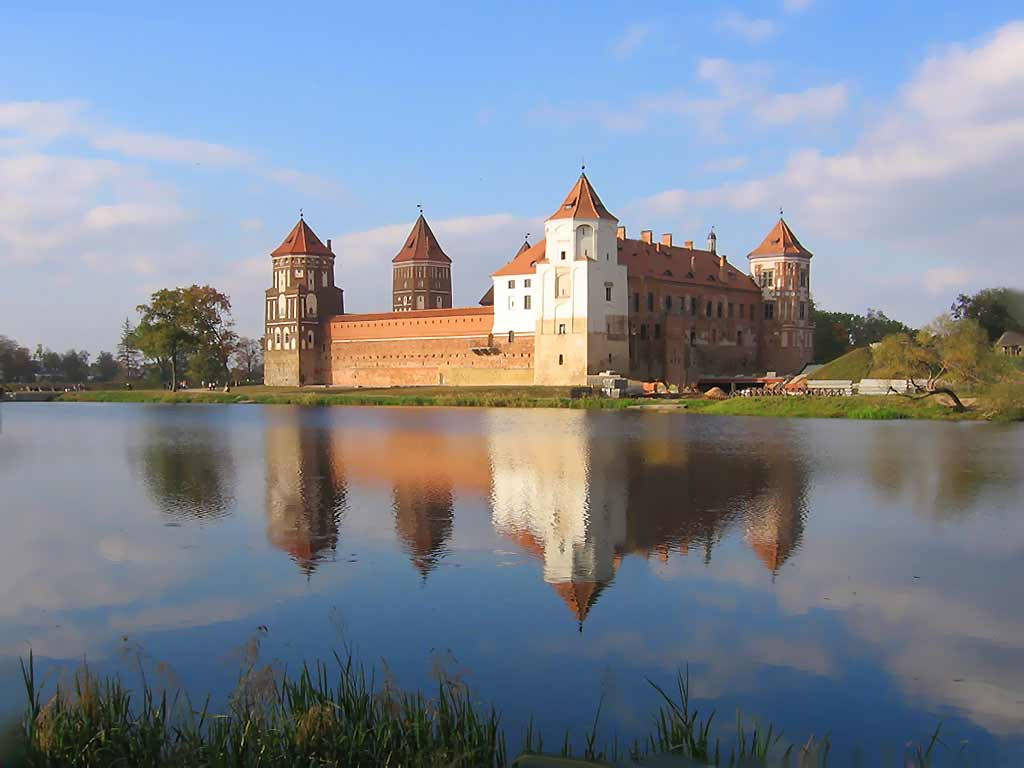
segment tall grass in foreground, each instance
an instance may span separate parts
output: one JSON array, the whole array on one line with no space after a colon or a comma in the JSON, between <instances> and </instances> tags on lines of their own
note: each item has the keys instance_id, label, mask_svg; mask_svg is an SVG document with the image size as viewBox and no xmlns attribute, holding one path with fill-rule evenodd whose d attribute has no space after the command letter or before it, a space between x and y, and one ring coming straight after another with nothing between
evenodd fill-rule
<instances>
[{"instance_id":1,"label":"tall grass in foreground","mask_svg":"<svg viewBox=\"0 0 1024 768\"><path fill-rule=\"evenodd\" d=\"M198 710L187 697L158 695L145 683L138 701L116 678L99 679L83 667L76 675L70 690L60 689L43 705L32 655L21 665L28 705L19 734L16 763L31 766L247 767L252 766L367 766L460 767L542 766L566 763L546 762L544 739L531 723L523 740L523 754L511 761L497 710L475 704L467 687L442 678L435 697L399 691L387 683L378 687L363 668L337 656L338 670L333 676L322 662L265 685L240 684L225 714L212 714L208 701ZM788 766L810 768L829 764L829 737L797 747L783 743L783 736L771 726L747 729L738 714L735 735L725 747L712 733L713 712L704 718L690 703L688 675L679 674L673 695L651 681L662 702L649 736L626 747L598 745L600 702L580 757L597 764L677 766ZM898 764L906 766L930 766L935 745L939 744L937 728L927 747L914 747ZM567 733L548 755L566 758L574 756L570 737Z\"/></svg>"}]
</instances>

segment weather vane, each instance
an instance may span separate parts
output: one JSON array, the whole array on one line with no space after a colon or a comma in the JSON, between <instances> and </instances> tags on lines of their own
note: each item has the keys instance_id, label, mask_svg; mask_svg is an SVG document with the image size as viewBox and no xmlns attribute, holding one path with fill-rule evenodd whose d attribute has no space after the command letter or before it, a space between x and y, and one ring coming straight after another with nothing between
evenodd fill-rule
<instances>
[{"instance_id":1,"label":"weather vane","mask_svg":"<svg viewBox=\"0 0 1024 768\"><path fill-rule=\"evenodd\" d=\"M304 214L303 213L303 208L300 208L300 219L302 219Z\"/></svg>"},{"instance_id":2,"label":"weather vane","mask_svg":"<svg viewBox=\"0 0 1024 768\"><path fill-rule=\"evenodd\" d=\"M585 171L585 156L581 156L581 171Z\"/></svg>"},{"instance_id":3,"label":"weather vane","mask_svg":"<svg viewBox=\"0 0 1024 768\"><path fill-rule=\"evenodd\" d=\"M416 206L421 216L423 215L423 207L421 204L417 204L417 206Z\"/></svg>"},{"instance_id":4,"label":"weather vane","mask_svg":"<svg viewBox=\"0 0 1024 768\"><path fill-rule=\"evenodd\" d=\"M783 216L783 208L784 207L780 206L779 211L780 218L784 217Z\"/></svg>"}]
</instances>

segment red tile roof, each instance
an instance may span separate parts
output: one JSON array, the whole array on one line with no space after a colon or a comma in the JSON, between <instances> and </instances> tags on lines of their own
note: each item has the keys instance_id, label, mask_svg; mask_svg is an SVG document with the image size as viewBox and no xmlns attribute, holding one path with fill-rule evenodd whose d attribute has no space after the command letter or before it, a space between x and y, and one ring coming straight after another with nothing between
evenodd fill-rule
<instances>
[{"instance_id":1,"label":"red tile roof","mask_svg":"<svg viewBox=\"0 0 1024 768\"><path fill-rule=\"evenodd\" d=\"M331 255L331 251L323 244L301 216L298 222L278 248L271 252L271 256L294 255Z\"/></svg>"},{"instance_id":2,"label":"red tile roof","mask_svg":"<svg viewBox=\"0 0 1024 768\"><path fill-rule=\"evenodd\" d=\"M567 581L554 583L552 587L570 609L582 625L605 585L601 583L592 581Z\"/></svg>"},{"instance_id":3,"label":"red tile roof","mask_svg":"<svg viewBox=\"0 0 1024 768\"><path fill-rule=\"evenodd\" d=\"M542 239L531 247L526 241L521 247L514 258L508 263L493 273L492 276L501 276L525 274L532 274L535 270L535 263L543 259L545 252L545 245L546 241Z\"/></svg>"},{"instance_id":4,"label":"red tile roof","mask_svg":"<svg viewBox=\"0 0 1024 768\"><path fill-rule=\"evenodd\" d=\"M402 249L393 259L393 263L398 263L414 261L431 261L451 263L451 259L445 254L422 214L421 214L416 221Z\"/></svg>"},{"instance_id":5,"label":"red tile roof","mask_svg":"<svg viewBox=\"0 0 1024 768\"><path fill-rule=\"evenodd\" d=\"M549 219L573 218L588 219L605 219L617 221L616 217L607 210L583 172L580 177L558 210L549 217Z\"/></svg>"},{"instance_id":6,"label":"red tile roof","mask_svg":"<svg viewBox=\"0 0 1024 768\"><path fill-rule=\"evenodd\" d=\"M629 277L645 276L679 283L708 285L761 292L751 277L727 262L727 276L724 284L719 277L719 255L706 250L647 243L641 240L618 239L618 262L626 266ZM693 258L694 272L690 275L691 257Z\"/></svg>"},{"instance_id":7,"label":"red tile roof","mask_svg":"<svg viewBox=\"0 0 1024 768\"><path fill-rule=\"evenodd\" d=\"M804 248L782 217L778 221L759 246L749 254L748 258L759 256L777 256L800 255L809 258L813 256L811 252Z\"/></svg>"}]
</instances>

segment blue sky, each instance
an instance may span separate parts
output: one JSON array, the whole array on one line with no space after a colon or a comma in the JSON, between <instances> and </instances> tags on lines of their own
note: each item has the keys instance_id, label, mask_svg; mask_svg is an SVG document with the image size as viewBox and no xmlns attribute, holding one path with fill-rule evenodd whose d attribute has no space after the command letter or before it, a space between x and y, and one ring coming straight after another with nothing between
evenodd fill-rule
<instances>
[{"instance_id":1,"label":"blue sky","mask_svg":"<svg viewBox=\"0 0 1024 768\"><path fill-rule=\"evenodd\" d=\"M775 0L751 3L537 4L359 4L174 4L62 3L4 8L0 73L0 307L0 332L24 343L97 350L115 345L118 325L156 287L206 281L230 292L241 332L260 333L261 292L269 282L269 254L293 224L300 206L321 238L332 237L350 312L388 307L389 266L421 204L455 266L456 303L474 303L488 285L488 275L514 253L526 232L536 233L576 178L581 157L606 204L634 234L647 228L700 242L714 223L721 248L740 264L774 222L779 207L815 257L812 288L820 305L855 312L874 306L910 323L924 323L947 307L956 293L995 284L1022 285L1019 242L1024 214L1024 24L1019 5L1003 2L841 3L836 0Z\"/></svg>"}]
</instances>

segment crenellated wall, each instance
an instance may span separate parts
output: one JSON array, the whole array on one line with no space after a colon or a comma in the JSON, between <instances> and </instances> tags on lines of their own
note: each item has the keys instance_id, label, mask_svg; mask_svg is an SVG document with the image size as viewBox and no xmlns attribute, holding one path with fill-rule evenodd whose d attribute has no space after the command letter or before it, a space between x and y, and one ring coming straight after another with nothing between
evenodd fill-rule
<instances>
[{"instance_id":1,"label":"crenellated wall","mask_svg":"<svg viewBox=\"0 0 1024 768\"><path fill-rule=\"evenodd\" d=\"M329 350L330 383L335 386L370 387L449 385L523 385L533 383L533 336L520 334L494 336L491 332L494 311L490 306L469 308L338 316L329 319L327 339Z\"/></svg>"}]
</instances>

